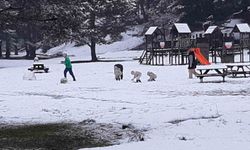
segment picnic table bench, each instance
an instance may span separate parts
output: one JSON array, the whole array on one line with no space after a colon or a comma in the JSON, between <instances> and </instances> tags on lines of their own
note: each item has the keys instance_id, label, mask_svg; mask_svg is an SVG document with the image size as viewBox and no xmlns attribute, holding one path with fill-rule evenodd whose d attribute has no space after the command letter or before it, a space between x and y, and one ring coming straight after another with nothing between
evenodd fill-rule
<instances>
[{"instance_id":1,"label":"picnic table bench","mask_svg":"<svg viewBox=\"0 0 250 150\"><path fill-rule=\"evenodd\" d=\"M225 78L227 75L227 67L205 67L207 68L202 68L196 69L201 73L195 76L198 78L200 78L200 82L202 83L203 82L203 78L206 77L214 77L218 76L223 78L223 80L221 81L225 82Z\"/></svg>"},{"instance_id":2,"label":"picnic table bench","mask_svg":"<svg viewBox=\"0 0 250 150\"><path fill-rule=\"evenodd\" d=\"M249 77L250 75L250 64L245 64L241 63L243 64L230 64L226 65L228 69L228 74L231 74L233 78L240 77ZM240 75L242 76L237 76Z\"/></svg>"},{"instance_id":3,"label":"picnic table bench","mask_svg":"<svg viewBox=\"0 0 250 150\"><path fill-rule=\"evenodd\" d=\"M46 73L48 73L49 68L45 67L44 64L38 63L34 64L33 65L33 66L29 68L28 69L28 70L33 71L35 71L37 73L43 71Z\"/></svg>"}]
</instances>

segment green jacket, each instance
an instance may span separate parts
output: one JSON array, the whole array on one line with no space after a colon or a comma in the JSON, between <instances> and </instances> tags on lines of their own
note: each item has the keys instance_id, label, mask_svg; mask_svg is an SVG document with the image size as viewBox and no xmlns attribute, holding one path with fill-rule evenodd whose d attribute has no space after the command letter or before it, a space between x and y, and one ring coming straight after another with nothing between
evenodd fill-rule
<instances>
[{"instance_id":1,"label":"green jacket","mask_svg":"<svg viewBox=\"0 0 250 150\"><path fill-rule=\"evenodd\" d=\"M68 56L65 58L65 60L64 65L65 63L66 68L72 68L71 62Z\"/></svg>"}]
</instances>

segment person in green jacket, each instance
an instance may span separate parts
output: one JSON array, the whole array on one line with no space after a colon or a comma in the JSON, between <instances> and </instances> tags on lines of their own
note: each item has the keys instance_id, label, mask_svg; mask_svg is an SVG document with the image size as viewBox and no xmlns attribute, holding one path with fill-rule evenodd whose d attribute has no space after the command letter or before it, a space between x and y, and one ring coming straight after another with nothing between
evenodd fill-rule
<instances>
[{"instance_id":1,"label":"person in green jacket","mask_svg":"<svg viewBox=\"0 0 250 150\"><path fill-rule=\"evenodd\" d=\"M63 53L63 57L65 58L64 64L65 64L64 76L66 79L67 75L67 72L69 72L73 79L73 81L76 81L75 77L72 70L72 65L70 60L67 54L65 53Z\"/></svg>"}]
</instances>

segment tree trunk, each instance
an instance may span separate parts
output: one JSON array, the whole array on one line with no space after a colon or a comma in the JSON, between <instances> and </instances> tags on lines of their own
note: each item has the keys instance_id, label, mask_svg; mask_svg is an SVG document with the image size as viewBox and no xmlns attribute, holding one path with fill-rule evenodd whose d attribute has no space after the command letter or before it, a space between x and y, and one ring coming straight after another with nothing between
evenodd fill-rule
<instances>
[{"instance_id":1,"label":"tree trunk","mask_svg":"<svg viewBox=\"0 0 250 150\"><path fill-rule=\"evenodd\" d=\"M3 57L2 52L2 41L0 39L0 58L2 58Z\"/></svg>"},{"instance_id":2,"label":"tree trunk","mask_svg":"<svg viewBox=\"0 0 250 150\"><path fill-rule=\"evenodd\" d=\"M13 54L18 55L18 50L17 46L14 46L15 52L15 53Z\"/></svg>"},{"instance_id":3,"label":"tree trunk","mask_svg":"<svg viewBox=\"0 0 250 150\"><path fill-rule=\"evenodd\" d=\"M98 60L96 54L96 44L94 40L92 38L91 40L91 46L90 44L91 52L91 56L92 60L90 60L94 62Z\"/></svg>"},{"instance_id":4,"label":"tree trunk","mask_svg":"<svg viewBox=\"0 0 250 150\"><path fill-rule=\"evenodd\" d=\"M7 35L6 44L6 54L5 58L8 59L10 58L10 47L11 49L10 44L10 40L9 35Z\"/></svg>"},{"instance_id":5,"label":"tree trunk","mask_svg":"<svg viewBox=\"0 0 250 150\"><path fill-rule=\"evenodd\" d=\"M96 42L94 38L94 32L91 38L90 49L91 47L91 54L92 60L93 62L97 61L96 50ZM90 28L94 30L95 30L95 21L96 17L94 12L91 13L90 22Z\"/></svg>"},{"instance_id":6,"label":"tree trunk","mask_svg":"<svg viewBox=\"0 0 250 150\"><path fill-rule=\"evenodd\" d=\"M144 17L142 18L143 20L142 19L143 23L148 21L148 18L145 8L146 3L145 5L145 0L140 0L138 6L139 4L139 8L142 16Z\"/></svg>"},{"instance_id":7,"label":"tree trunk","mask_svg":"<svg viewBox=\"0 0 250 150\"><path fill-rule=\"evenodd\" d=\"M14 54L17 55L18 55L18 50L17 43L18 43L16 39L14 39L13 47L14 49Z\"/></svg>"},{"instance_id":8,"label":"tree trunk","mask_svg":"<svg viewBox=\"0 0 250 150\"><path fill-rule=\"evenodd\" d=\"M30 58L34 59L36 56L36 47L34 46L30 46Z\"/></svg>"},{"instance_id":9,"label":"tree trunk","mask_svg":"<svg viewBox=\"0 0 250 150\"><path fill-rule=\"evenodd\" d=\"M28 44L26 43L25 42L25 46L26 56L24 57L29 58L30 54L30 49Z\"/></svg>"}]
</instances>

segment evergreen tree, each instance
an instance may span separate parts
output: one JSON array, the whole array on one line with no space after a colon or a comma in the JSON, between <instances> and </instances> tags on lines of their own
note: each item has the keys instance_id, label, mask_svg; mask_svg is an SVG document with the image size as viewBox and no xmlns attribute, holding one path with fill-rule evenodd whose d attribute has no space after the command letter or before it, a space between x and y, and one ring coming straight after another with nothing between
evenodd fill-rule
<instances>
[{"instance_id":1,"label":"evergreen tree","mask_svg":"<svg viewBox=\"0 0 250 150\"><path fill-rule=\"evenodd\" d=\"M44 8L44 18L52 17L50 21L46 21L47 24L43 27L45 32L44 34L46 37L46 42L53 42L57 44L69 41L74 41L81 45L87 44L91 50L92 61L97 61L96 50L96 44L102 44L106 43L105 36L109 35L114 38L118 37L120 33L124 31L127 24L127 18L129 18L130 8L128 1L118 0L108 0L104 1L98 0L73 0L69 2L67 1L60 1L56 2L51 0Z\"/></svg>"},{"instance_id":2,"label":"evergreen tree","mask_svg":"<svg viewBox=\"0 0 250 150\"><path fill-rule=\"evenodd\" d=\"M125 31L126 23L126 19L128 16L129 11L128 13L129 7L127 2L123 0L108 0L104 1L96 0L88 0L90 1L83 2L83 6L85 6L84 14L83 18L85 22L81 24L81 28L78 28L75 32L79 43L89 45L89 46L91 50L92 61L97 61L96 52L96 44L102 44L106 42L105 39L106 36L109 35L112 37L117 37L121 32Z\"/></svg>"},{"instance_id":3,"label":"evergreen tree","mask_svg":"<svg viewBox=\"0 0 250 150\"><path fill-rule=\"evenodd\" d=\"M183 6L182 13L183 11L185 15L182 18L181 22L186 22L192 26L200 26L201 23L205 21L209 16L213 16L214 21L216 22L220 22L224 21L230 17L233 13L241 11L246 11L248 6L250 6L250 1L246 0L179 0L178 4Z\"/></svg>"}]
</instances>

